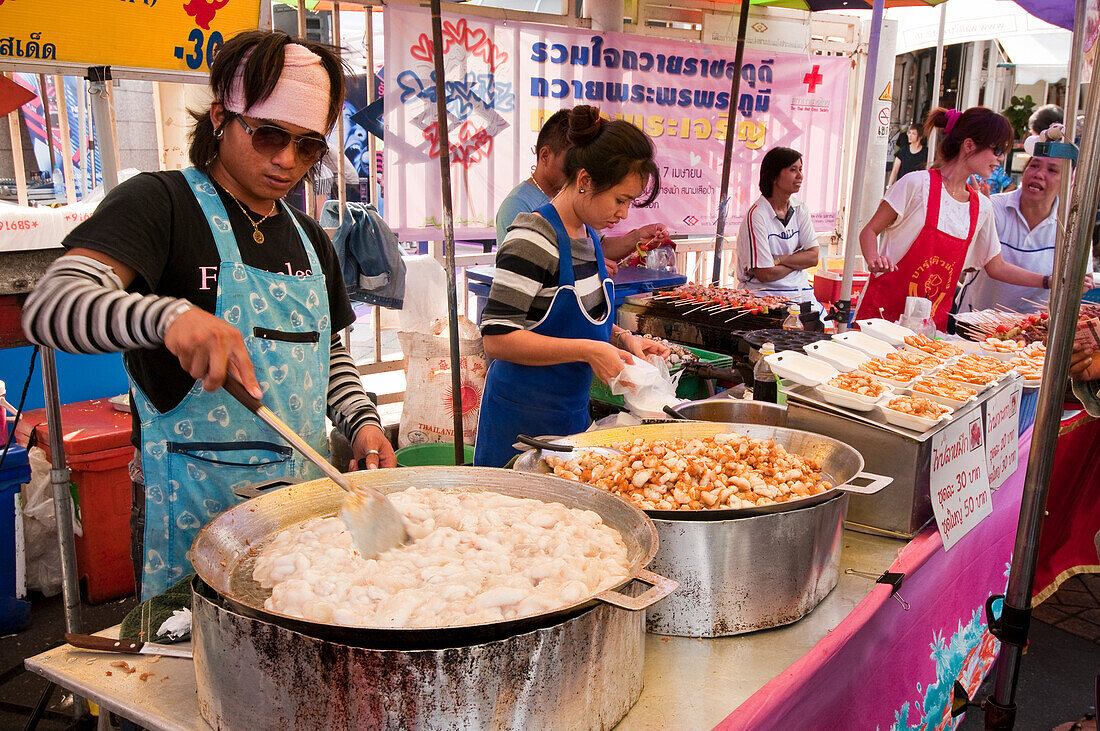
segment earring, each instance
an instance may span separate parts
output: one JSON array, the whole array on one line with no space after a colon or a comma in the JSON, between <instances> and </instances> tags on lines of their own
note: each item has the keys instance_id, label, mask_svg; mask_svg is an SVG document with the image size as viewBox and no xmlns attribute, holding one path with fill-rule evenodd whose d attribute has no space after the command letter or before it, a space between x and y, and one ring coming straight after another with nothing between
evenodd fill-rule
<instances>
[{"instance_id":1,"label":"earring","mask_svg":"<svg viewBox=\"0 0 1100 731\"><path fill-rule=\"evenodd\" d=\"M219 127L218 129L214 131L213 135L215 139L221 139L224 134L224 128Z\"/></svg>"},{"instance_id":2,"label":"earring","mask_svg":"<svg viewBox=\"0 0 1100 731\"><path fill-rule=\"evenodd\" d=\"M578 191L581 195L582 194L585 192L584 188L579 188Z\"/></svg>"}]
</instances>

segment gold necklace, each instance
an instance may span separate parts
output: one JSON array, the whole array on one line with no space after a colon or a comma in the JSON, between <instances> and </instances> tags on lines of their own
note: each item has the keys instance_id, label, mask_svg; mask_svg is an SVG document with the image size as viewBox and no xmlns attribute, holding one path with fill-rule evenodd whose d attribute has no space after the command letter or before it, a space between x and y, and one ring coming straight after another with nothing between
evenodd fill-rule
<instances>
[{"instance_id":1,"label":"gold necklace","mask_svg":"<svg viewBox=\"0 0 1100 731\"><path fill-rule=\"evenodd\" d=\"M529 178L539 191L548 198L552 198L555 196L550 196L541 186L535 178L533 173Z\"/></svg>"},{"instance_id":2,"label":"gold necklace","mask_svg":"<svg viewBox=\"0 0 1100 731\"><path fill-rule=\"evenodd\" d=\"M260 244L264 243L265 238L263 234L259 229L259 225L266 220L276 212L276 202L273 200L271 210L265 215L257 221L253 221L246 208L228 189L222 186L228 195L235 201L254 229L253 238L256 243Z\"/></svg>"}]
</instances>

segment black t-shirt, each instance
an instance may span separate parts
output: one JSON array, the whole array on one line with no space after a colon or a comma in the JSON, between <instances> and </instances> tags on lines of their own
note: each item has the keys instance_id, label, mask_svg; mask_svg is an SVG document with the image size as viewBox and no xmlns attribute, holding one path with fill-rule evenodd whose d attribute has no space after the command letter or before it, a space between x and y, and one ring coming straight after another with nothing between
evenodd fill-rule
<instances>
[{"instance_id":1,"label":"black t-shirt","mask_svg":"<svg viewBox=\"0 0 1100 731\"><path fill-rule=\"evenodd\" d=\"M925 169L927 162L927 149L922 146L921 150L915 154L911 152L908 140L906 139L899 142L895 155L901 162L897 177L899 179L910 172L921 170Z\"/></svg>"},{"instance_id":2,"label":"black t-shirt","mask_svg":"<svg viewBox=\"0 0 1100 731\"><path fill-rule=\"evenodd\" d=\"M136 270L137 275L127 291L183 298L213 314L217 298L217 279L220 257L208 223L182 172L142 173L112 189L97 208L94 215L75 228L62 242L66 248L84 248L104 253ZM216 186L234 231L243 263L262 270L293 274L310 269L308 257L294 223L283 208L259 225L266 241L258 245L253 239L254 228L238 205L220 186ZM178 361L165 347L127 351L124 356L128 370L159 411L165 411L177 406L195 382ZM313 245L326 279L333 333L350 325L355 319L332 244L318 223L296 209L294 214Z\"/></svg>"}]
</instances>

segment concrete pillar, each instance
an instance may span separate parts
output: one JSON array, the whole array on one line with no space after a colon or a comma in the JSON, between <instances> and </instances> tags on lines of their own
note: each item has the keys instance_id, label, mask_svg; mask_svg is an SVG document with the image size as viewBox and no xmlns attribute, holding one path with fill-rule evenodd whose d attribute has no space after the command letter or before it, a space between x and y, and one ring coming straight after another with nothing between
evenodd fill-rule
<instances>
[{"instance_id":1,"label":"concrete pillar","mask_svg":"<svg viewBox=\"0 0 1100 731\"><path fill-rule=\"evenodd\" d=\"M988 41L977 41L966 44L965 48L966 54L963 91L959 108L964 110L978 104L979 93L981 88L981 75L984 53Z\"/></svg>"},{"instance_id":2,"label":"concrete pillar","mask_svg":"<svg viewBox=\"0 0 1100 731\"><path fill-rule=\"evenodd\" d=\"M592 27L593 31L622 32L624 28L625 0L584 0L583 11L584 16L592 19Z\"/></svg>"}]
</instances>

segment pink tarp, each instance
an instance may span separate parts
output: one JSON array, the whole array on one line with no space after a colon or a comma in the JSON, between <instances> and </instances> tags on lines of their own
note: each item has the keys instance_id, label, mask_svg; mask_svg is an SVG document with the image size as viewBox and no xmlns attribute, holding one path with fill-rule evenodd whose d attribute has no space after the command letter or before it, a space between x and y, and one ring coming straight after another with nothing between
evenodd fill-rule
<instances>
[{"instance_id":1,"label":"pink tarp","mask_svg":"<svg viewBox=\"0 0 1100 731\"><path fill-rule=\"evenodd\" d=\"M719 729L864 728L894 729L955 728L950 716L951 689L956 678L974 695L995 658L1000 645L987 631L984 609L988 596L1003 593L1014 542L1031 435L1030 430L1021 436L1019 468L993 495L994 513L946 553L934 524L924 529L902 552L890 571L905 574L895 597L888 585L880 585L831 633L816 645L813 650L753 695L719 725Z\"/></svg>"}]
</instances>

